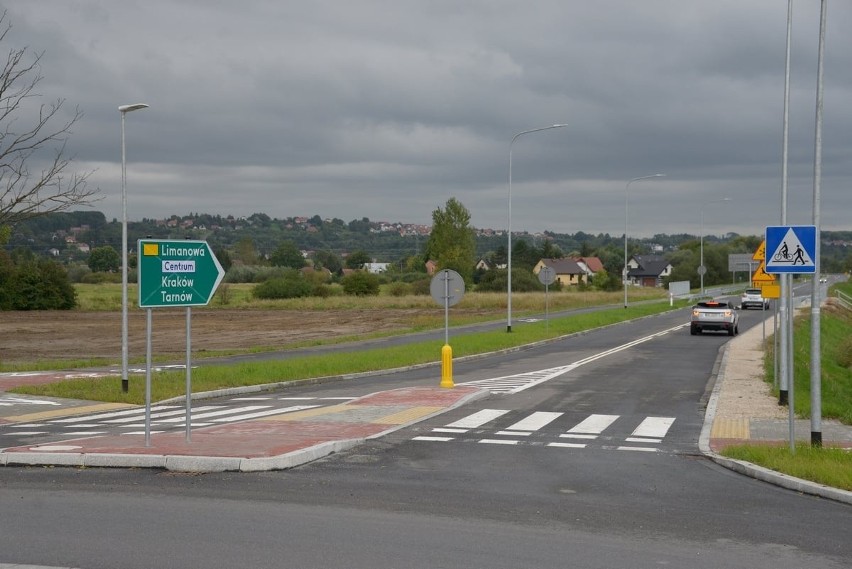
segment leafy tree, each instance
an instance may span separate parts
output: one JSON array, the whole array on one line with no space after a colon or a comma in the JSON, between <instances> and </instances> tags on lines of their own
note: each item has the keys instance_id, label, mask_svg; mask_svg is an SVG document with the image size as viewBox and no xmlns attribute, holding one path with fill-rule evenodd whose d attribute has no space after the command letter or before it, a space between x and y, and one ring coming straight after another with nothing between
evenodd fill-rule
<instances>
[{"instance_id":1,"label":"leafy tree","mask_svg":"<svg viewBox=\"0 0 852 569\"><path fill-rule=\"evenodd\" d=\"M230 269L233 263L231 257L229 253L226 249L220 248L214 249L214 254L217 259L222 267L226 272Z\"/></svg>"},{"instance_id":2,"label":"leafy tree","mask_svg":"<svg viewBox=\"0 0 852 569\"><path fill-rule=\"evenodd\" d=\"M66 114L63 98L48 104L34 105L33 100L40 96L38 89L43 78L39 73L41 54L28 55L26 48L13 48L9 50L5 64L0 70L0 227L12 226L24 220L64 210L93 201L98 190L87 188L87 179L91 173L70 173L71 159L65 154L65 146L73 127L83 115L78 109ZM10 26L3 11L0 15L0 44L6 41ZM37 167L29 168L31 161L41 163ZM38 112L31 112L36 105Z\"/></svg>"},{"instance_id":3,"label":"leafy tree","mask_svg":"<svg viewBox=\"0 0 852 569\"><path fill-rule=\"evenodd\" d=\"M531 271L524 268L512 268L512 292L524 292L543 291L544 287L537 278ZM506 270L492 270L483 274L475 289L480 292L506 292L508 287Z\"/></svg>"},{"instance_id":4,"label":"leafy tree","mask_svg":"<svg viewBox=\"0 0 852 569\"><path fill-rule=\"evenodd\" d=\"M438 208L432 212L432 231L426 246L426 253L428 258L436 261L439 269L451 269L459 273L467 284L471 284L473 280L473 273L476 262L476 241L474 229L470 225L470 213L458 200L452 198L446 202L445 209Z\"/></svg>"},{"instance_id":5,"label":"leafy tree","mask_svg":"<svg viewBox=\"0 0 852 569\"><path fill-rule=\"evenodd\" d=\"M235 258L239 260L246 265L253 265L257 264L259 258L256 246L254 240L250 237L242 237L235 245Z\"/></svg>"},{"instance_id":6,"label":"leafy tree","mask_svg":"<svg viewBox=\"0 0 852 569\"><path fill-rule=\"evenodd\" d=\"M347 256L345 263L346 268L355 269L363 269L364 265L371 262L372 259L366 251L362 250L357 250Z\"/></svg>"},{"instance_id":7,"label":"leafy tree","mask_svg":"<svg viewBox=\"0 0 852 569\"><path fill-rule=\"evenodd\" d=\"M362 296L378 296L380 288L379 276L363 271L356 271L343 278L341 282L344 292L349 295Z\"/></svg>"},{"instance_id":8,"label":"leafy tree","mask_svg":"<svg viewBox=\"0 0 852 569\"><path fill-rule=\"evenodd\" d=\"M287 240L280 244L270 257L270 263L275 266L289 267L295 269L299 269L305 266L306 262L304 256L296 245L293 240Z\"/></svg>"},{"instance_id":9,"label":"leafy tree","mask_svg":"<svg viewBox=\"0 0 852 569\"><path fill-rule=\"evenodd\" d=\"M93 272L114 272L118 271L121 265L121 259L117 251L112 246L104 246L102 247L97 247L91 250L87 264Z\"/></svg>"},{"instance_id":10,"label":"leafy tree","mask_svg":"<svg viewBox=\"0 0 852 569\"><path fill-rule=\"evenodd\" d=\"M314 257L314 264L315 268L323 268L327 269L334 274L338 273L342 268L342 260L330 250L320 250L315 252Z\"/></svg>"},{"instance_id":11,"label":"leafy tree","mask_svg":"<svg viewBox=\"0 0 852 569\"><path fill-rule=\"evenodd\" d=\"M5 277L0 274L0 281L5 280L3 288L5 292L0 295L0 308L15 310L65 310L74 308L76 304L76 293L63 267L51 259L42 258L26 260L15 266L13 271Z\"/></svg>"}]
</instances>

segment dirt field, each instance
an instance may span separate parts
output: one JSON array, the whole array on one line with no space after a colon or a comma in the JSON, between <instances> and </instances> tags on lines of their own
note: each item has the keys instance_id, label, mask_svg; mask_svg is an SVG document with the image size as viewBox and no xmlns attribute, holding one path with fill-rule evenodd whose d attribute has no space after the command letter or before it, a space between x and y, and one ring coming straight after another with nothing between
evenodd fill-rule
<instances>
[{"instance_id":1,"label":"dirt field","mask_svg":"<svg viewBox=\"0 0 852 569\"><path fill-rule=\"evenodd\" d=\"M192 314L192 348L194 353L270 346L281 347L301 341L406 329L420 317L435 318L436 310L415 309L370 311L295 311L215 310L193 309ZM0 312L0 362L10 363L99 357L121 362L121 312L30 311L26 312ZM154 356L186 354L186 314L184 309L153 310L152 344ZM146 351L146 312L134 309L129 312L128 322L129 358L144 358Z\"/></svg>"}]
</instances>

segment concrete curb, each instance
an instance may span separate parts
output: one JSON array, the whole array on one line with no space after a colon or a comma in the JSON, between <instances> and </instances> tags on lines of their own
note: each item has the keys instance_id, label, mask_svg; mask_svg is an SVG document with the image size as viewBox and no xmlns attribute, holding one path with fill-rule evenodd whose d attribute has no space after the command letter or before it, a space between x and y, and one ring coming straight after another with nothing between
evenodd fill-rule
<instances>
[{"instance_id":1,"label":"concrete curb","mask_svg":"<svg viewBox=\"0 0 852 569\"><path fill-rule=\"evenodd\" d=\"M711 379L714 385L705 412L705 418L699 440L699 449L702 454L717 464L741 474L797 492L816 496L852 505L852 492L827 486L777 472L746 461L732 459L713 452L710 447L710 435L718 405L722 384L725 378L728 362L728 347L729 343L724 344L717 361L719 365L713 367L718 369Z\"/></svg>"}]
</instances>

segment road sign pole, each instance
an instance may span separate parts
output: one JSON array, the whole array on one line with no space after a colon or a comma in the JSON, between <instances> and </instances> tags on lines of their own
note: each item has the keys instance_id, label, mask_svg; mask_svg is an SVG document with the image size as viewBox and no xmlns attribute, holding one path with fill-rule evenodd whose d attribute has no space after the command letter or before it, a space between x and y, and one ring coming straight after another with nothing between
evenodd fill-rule
<instances>
[{"instance_id":1,"label":"road sign pole","mask_svg":"<svg viewBox=\"0 0 852 569\"><path fill-rule=\"evenodd\" d=\"M185 404L186 408L185 415L185 438L186 442L191 442L191 397L192 393L191 382L191 372L192 368L191 359L191 307L187 307L186 312L186 399Z\"/></svg>"},{"instance_id":2,"label":"road sign pole","mask_svg":"<svg viewBox=\"0 0 852 569\"><path fill-rule=\"evenodd\" d=\"M151 444L151 381L152 359L152 311L149 307L147 310L146 357L146 377L145 400L145 446L150 448Z\"/></svg>"}]
</instances>

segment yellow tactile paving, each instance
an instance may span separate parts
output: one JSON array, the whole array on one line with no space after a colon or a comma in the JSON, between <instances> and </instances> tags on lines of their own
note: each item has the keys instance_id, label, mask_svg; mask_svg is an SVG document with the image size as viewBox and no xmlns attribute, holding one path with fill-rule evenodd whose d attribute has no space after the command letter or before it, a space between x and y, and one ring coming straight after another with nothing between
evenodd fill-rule
<instances>
[{"instance_id":1,"label":"yellow tactile paving","mask_svg":"<svg viewBox=\"0 0 852 569\"><path fill-rule=\"evenodd\" d=\"M711 431L711 438L736 439L748 440L750 437L750 431L749 418L718 418L713 423Z\"/></svg>"},{"instance_id":2,"label":"yellow tactile paving","mask_svg":"<svg viewBox=\"0 0 852 569\"><path fill-rule=\"evenodd\" d=\"M88 405L73 407L68 407L47 411L32 413L21 415L4 417L5 421L16 422L35 422L48 419L114 410L120 409L137 407L136 405L119 403L101 403L103 404Z\"/></svg>"},{"instance_id":3,"label":"yellow tactile paving","mask_svg":"<svg viewBox=\"0 0 852 569\"><path fill-rule=\"evenodd\" d=\"M261 421L294 421L323 415L340 413L352 410L357 410L360 406L345 404L329 406L293 412L284 412L280 415L275 415L258 419Z\"/></svg>"},{"instance_id":4,"label":"yellow tactile paving","mask_svg":"<svg viewBox=\"0 0 852 569\"><path fill-rule=\"evenodd\" d=\"M371 423L376 424L382 424L395 425L402 424L419 419L423 417L434 413L445 408L437 406L420 406L372 420Z\"/></svg>"}]
</instances>

